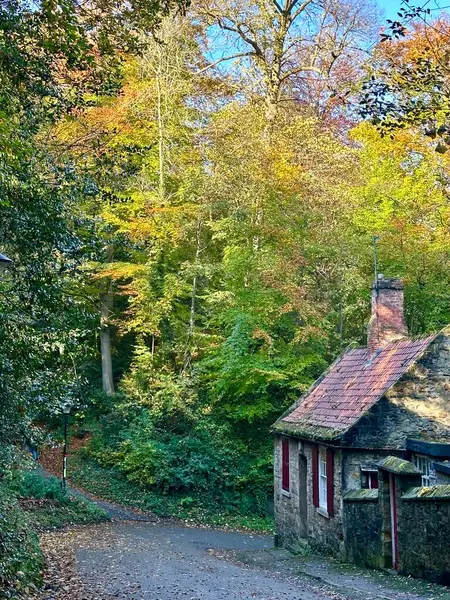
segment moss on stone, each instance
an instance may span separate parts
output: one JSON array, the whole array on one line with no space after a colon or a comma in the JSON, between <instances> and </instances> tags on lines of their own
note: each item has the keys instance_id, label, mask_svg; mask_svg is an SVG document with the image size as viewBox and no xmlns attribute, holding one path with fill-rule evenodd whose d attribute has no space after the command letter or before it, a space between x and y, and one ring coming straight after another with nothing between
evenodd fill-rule
<instances>
[{"instance_id":1,"label":"moss on stone","mask_svg":"<svg viewBox=\"0 0 450 600\"><path fill-rule=\"evenodd\" d=\"M410 489L402 496L402 500L448 500L450 503L450 484L445 485L438 485L427 487L415 487Z\"/></svg>"},{"instance_id":2,"label":"moss on stone","mask_svg":"<svg viewBox=\"0 0 450 600\"><path fill-rule=\"evenodd\" d=\"M409 461L400 458L395 456L388 456L382 461L377 465L380 469L400 475L420 475L421 473L419 469L415 465Z\"/></svg>"},{"instance_id":3,"label":"moss on stone","mask_svg":"<svg viewBox=\"0 0 450 600\"><path fill-rule=\"evenodd\" d=\"M378 489L360 489L356 490L351 490L345 493L343 497L343 501L374 501L378 500Z\"/></svg>"},{"instance_id":4,"label":"moss on stone","mask_svg":"<svg viewBox=\"0 0 450 600\"><path fill-rule=\"evenodd\" d=\"M315 426L303 423L292 423L281 420L278 420L273 426L271 430L272 433L279 433L289 435L300 438L304 438L316 441L330 441L338 438L343 432L333 429L319 426Z\"/></svg>"}]
</instances>

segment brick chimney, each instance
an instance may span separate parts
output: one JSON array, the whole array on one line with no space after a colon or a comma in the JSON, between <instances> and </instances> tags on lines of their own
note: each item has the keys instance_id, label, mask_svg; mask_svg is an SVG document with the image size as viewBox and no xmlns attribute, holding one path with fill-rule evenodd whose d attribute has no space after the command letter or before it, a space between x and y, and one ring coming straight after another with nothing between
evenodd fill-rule
<instances>
[{"instance_id":1,"label":"brick chimney","mask_svg":"<svg viewBox=\"0 0 450 600\"><path fill-rule=\"evenodd\" d=\"M372 355L391 342L403 339L408 336L408 331L404 316L404 288L402 280L386 278L380 273L377 281L372 287L372 313L368 328L368 346L369 354Z\"/></svg>"}]
</instances>

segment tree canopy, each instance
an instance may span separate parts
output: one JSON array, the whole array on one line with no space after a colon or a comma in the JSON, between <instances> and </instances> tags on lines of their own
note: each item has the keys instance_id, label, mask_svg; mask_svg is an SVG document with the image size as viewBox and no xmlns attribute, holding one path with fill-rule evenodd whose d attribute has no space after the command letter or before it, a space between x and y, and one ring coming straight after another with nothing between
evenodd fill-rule
<instances>
[{"instance_id":1,"label":"tree canopy","mask_svg":"<svg viewBox=\"0 0 450 600\"><path fill-rule=\"evenodd\" d=\"M295 1L242 0L155 1L27 2L10 0L0 7L0 248L15 264L0 280L0 391L3 470L6 474L22 444L57 434L62 404L70 398L74 405L73 427L91 433L84 454L102 468L113 468L132 481L194 505L196 501L266 516L271 485L271 424L348 345L364 344L373 271L372 239L376 236L382 272L405 279L408 326L413 336L439 329L450 322L448 96L449 22L442 14L431 21L420 9L409 8L379 36L380 15L371 0Z\"/></svg>"}]
</instances>

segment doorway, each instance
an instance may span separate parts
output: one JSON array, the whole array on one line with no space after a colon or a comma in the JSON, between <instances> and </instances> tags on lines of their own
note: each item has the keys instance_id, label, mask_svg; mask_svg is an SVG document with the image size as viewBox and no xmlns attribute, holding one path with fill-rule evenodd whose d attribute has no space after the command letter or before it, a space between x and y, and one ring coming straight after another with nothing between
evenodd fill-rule
<instances>
[{"instance_id":1,"label":"doorway","mask_svg":"<svg viewBox=\"0 0 450 600\"><path fill-rule=\"evenodd\" d=\"M391 539L392 547L392 565L393 569L398 570L398 533L397 510L396 483L396 478L393 473L389 473L389 488L390 510Z\"/></svg>"}]
</instances>

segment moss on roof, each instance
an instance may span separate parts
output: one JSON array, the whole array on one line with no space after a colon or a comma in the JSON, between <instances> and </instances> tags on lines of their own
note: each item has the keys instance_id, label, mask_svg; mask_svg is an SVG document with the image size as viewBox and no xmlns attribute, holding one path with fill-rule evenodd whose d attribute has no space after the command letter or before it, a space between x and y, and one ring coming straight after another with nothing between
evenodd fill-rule
<instances>
[{"instance_id":1,"label":"moss on roof","mask_svg":"<svg viewBox=\"0 0 450 600\"><path fill-rule=\"evenodd\" d=\"M312 440L318 440L329 441L337 438L342 435L342 431L338 431L334 429L320 426L303 423L295 423L279 420L271 428L271 433L281 433L294 436L295 437L304 438Z\"/></svg>"},{"instance_id":2,"label":"moss on roof","mask_svg":"<svg viewBox=\"0 0 450 600\"><path fill-rule=\"evenodd\" d=\"M374 501L378 500L378 489L360 489L356 490L351 490L345 493L343 497L343 501Z\"/></svg>"},{"instance_id":3,"label":"moss on roof","mask_svg":"<svg viewBox=\"0 0 450 600\"><path fill-rule=\"evenodd\" d=\"M421 471L411 462L400 458L395 456L389 456L377 464L379 468L396 474L403 475L420 475Z\"/></svg>"},{"instance_id":4,"label":"moss on roof","mask_svg":"<svg viewBox=\"0 0 450 600\"><path fill-rule=\"evenodd\" d=\"M409 489L402 497L402 500L446 500L450 502L450 484L445 485L438 485L427 487L417 487Z\"/></svg>"}]
</instances>

